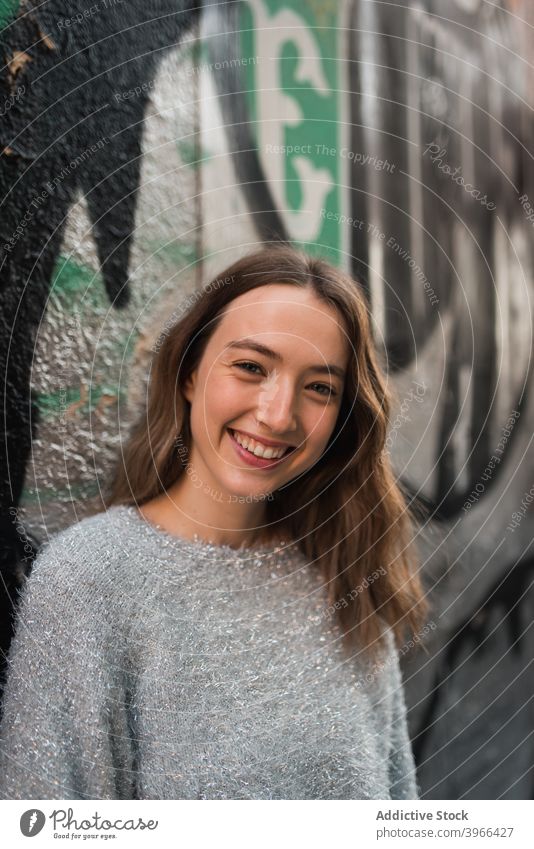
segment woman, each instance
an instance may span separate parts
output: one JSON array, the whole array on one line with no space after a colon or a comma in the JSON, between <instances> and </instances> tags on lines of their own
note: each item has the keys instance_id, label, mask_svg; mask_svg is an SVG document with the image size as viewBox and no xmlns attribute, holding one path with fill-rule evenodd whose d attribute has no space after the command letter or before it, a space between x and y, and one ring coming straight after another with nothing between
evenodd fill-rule
<instances>
[{"instance_id":1,"label":"woman","mask_svg":"<svg viewBox=\"0 0 534 849\"><path fill-rule=\"evenodd\" d=\"M374 353L365 300L355 281L326 262L277 244L237 261L199 293L186 317L166 327L156 346L146 409L127 441L103 513L89 517L53 537L38 556L22 600L10 658L0 752L0 784L4 798L297 799L418 798L396 645L421 623L426 608L411 549L412 525L384 451L391 400Z\"/></svg>"}]
</instances>

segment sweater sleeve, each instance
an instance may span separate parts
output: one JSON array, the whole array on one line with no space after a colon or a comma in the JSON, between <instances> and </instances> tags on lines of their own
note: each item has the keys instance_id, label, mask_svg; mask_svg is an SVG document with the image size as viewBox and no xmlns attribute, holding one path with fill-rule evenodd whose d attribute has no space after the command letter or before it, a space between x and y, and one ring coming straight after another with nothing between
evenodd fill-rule
<instances>
[{"instance_id":1,"label":"sweater sleeve","mask_svg":"<svg viewBox=\"0 0 534 849\"><path fill-rule=\"evenodd\" d=\"M388 764L390 787L390 798L395 799L418 799L419 795L417 786L415 764L408 731L407 713L402 678L397 654L395 652L392 664L392 680L393 694L392 729Z\"/></svg>"},{"instance_id":2,"label":"sweater sleeve","mask_svg":"<svg viewBox=\"0 0 534 849\"><path fill-rule=\"evenodd\" d=\"M69 562L59 544L52 541L39 554L20 598L15 632L8 659L0 736L0 797L6 799L113 799L134 798L134 755L126 703L125 671L117 647L117 639L105 601L111 590L91 576L91 566Z\"/></svg>"}]
</instances>

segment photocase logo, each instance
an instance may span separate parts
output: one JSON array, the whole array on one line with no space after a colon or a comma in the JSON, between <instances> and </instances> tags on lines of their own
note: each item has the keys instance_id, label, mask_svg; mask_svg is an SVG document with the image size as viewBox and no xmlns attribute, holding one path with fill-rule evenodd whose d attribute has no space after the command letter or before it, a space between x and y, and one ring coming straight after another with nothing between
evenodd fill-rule
<instances>
[{"instance_id":1,"label":"photocase logo","mask_svg":"<svg viewBox=\"0 0 534 849\"><path fill-rule=\"evenodd\" d=\"M32 837L38 834L44 826L46 819L45 814L41 811L37 809L30 809L22 814L20 821L20 828L23 835L28 837Z\"/></svg>"}]
</instances>

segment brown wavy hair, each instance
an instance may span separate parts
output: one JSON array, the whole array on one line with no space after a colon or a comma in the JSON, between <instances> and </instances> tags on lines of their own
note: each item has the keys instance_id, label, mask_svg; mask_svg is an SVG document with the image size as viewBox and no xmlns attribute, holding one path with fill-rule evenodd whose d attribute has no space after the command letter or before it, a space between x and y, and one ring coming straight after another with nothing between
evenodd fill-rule
<instances>
[{"instance_id":1,"label":"brown wavy hair","mask_svg":"<svg viewBox=\"0 0 534 849\"><path fill-rule=\"evenodd\" d=\"M322 258L313 257L284 243L274 243L235 262L194 295L194 301L187 313L163 332L153 350L155 354L151 370L146 408L133 428L118 463L106 505L142 505L168 489L186 469L177 459L176 438L179 433L180 444L190 450L189 403L182 393L183 384L199 364L208 341L220 321L220 313L232 300L251 290L276 282L311 288L322 301L336 308L343 320L352 347L338 420L323 455L311 468L273 493L265 502L265 519L267 526L296 544L311 564L323 571L331 611L335 610L346 648L363 647L373 656L382 644L384 622L391 627L398 645L420 627L429 609L420 579L415 543L416 520L398 485L385 448L393 396L380 367L373 342L365 294L357 281Z\"/></svg>"}]
</instances>

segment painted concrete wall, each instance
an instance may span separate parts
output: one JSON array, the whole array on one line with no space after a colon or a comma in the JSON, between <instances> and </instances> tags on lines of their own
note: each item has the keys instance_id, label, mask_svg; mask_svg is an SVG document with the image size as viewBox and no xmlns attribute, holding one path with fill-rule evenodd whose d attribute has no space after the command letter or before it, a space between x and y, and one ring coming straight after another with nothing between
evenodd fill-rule
<instances>
[{"instance_id":1,"label":"painted concrete wall","mask_svg":"<svg viewBox=\"0 0 534 849\"><path fill-rule=\"evenodd\" d=\"M490 4L480 0L436 0L395 6L356 0L264 0L199 6L177 0L22 3L0 2L4 64L0 78L0 279L2 295L1 368L5 375L0 518L4 549L2 573L9 589L20 583L31 560L23 558L49 534L91 513L99 503L109 469L143 401L143 389L153 347L167 318L186 309L190 294L232 260L267 239L281 235L325 256L362 279L369 297L377 340L399 398L388 445L403 486L426 511L421 534L425 576L434 607L420 652L407 645L403 658L411 731L426 798L532 798L532 784L531 619L533 462L531 369L534 196L532 157L531 11L526 2Z\"/></svg>"}]
</instances>

